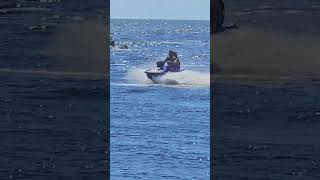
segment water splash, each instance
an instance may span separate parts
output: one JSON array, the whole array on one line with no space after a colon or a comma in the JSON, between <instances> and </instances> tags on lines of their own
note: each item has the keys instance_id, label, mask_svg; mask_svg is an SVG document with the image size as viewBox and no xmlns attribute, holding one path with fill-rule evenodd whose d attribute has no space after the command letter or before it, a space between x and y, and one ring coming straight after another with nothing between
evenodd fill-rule
<instances>
[{"instance_id":1,"label":"water splash","mask_svg":"<svg viewBox=\"0 0 320 180\"><path fill-rule=\"evenodd\" d=\"M190 86L209 86L210 84L210 74L209 72L203 73L205 72L199 72L191 70L184 70L184 71L177 73L168 72L167 74L157 79L157 83L165 85L180 85L185 86L183 85ZM155 84L149 79L148 79L145 73L145 69L139 68L135 68L137 69L132 69L128 71L127 76L127 80L132 83L143 84Z\"/></svg>"},{"instance_id":2,"label":"water splash","mask_svg":"<svg viewBox=\"0 0 320 180\"><path fill-rule=\"evenodd\" d=\"M149 80L145 73L145 70L147 69L138 68L134 68L136 69L132 69L128 70L128 72L126 76L126 78L130 83L143 84L152 84L153 82Z\"/></svg>"}]
</instances>

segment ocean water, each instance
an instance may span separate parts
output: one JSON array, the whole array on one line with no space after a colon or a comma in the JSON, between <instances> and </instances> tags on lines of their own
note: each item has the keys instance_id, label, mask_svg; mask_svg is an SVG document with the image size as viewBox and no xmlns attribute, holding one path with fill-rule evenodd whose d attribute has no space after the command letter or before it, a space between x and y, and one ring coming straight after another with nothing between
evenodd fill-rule
<instances>
[{"instance_id":1,"label":"ocean water","mask_svg":"<svg viewBox=\"0 0 320 180\"><path fill-rule=\"evenodd\" d=\"M130 49L111 48L110 87L111 91L110 104L111 119L110 124L111 152L111 179L209 179L210 173L210 85L209 67L210 63L210 33L209 21L176 21L154 20L111 20L111 31L116 44L120 45L127 44ZM165 78L176 79L178 85L156 84L146 78L144 71L155 66L156 61L163 60L170 49L177 52L185 72L178 74L170 74Z\"/></svg>"}]
</instances>

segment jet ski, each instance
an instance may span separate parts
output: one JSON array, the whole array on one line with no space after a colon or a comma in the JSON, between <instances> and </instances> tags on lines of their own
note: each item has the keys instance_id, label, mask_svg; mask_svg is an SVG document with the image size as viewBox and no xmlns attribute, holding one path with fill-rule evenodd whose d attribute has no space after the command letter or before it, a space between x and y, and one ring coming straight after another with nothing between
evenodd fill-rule
<instances>
[{"instance_id":1,"label":"jet ski","mask_svg":"<svg viewBox=\"0 0 320 180\"><path fill-rule=\"evenodd\" d=\"M162 66L163 62L162 61L158 61L160 62L157 62L157 67L152 69L149 69L145 71L146 74L149 79L156 83L160 83L160 82L168 84L177 84L178 82L174 80L164 79L166 80L162 81L159 79L164 76L168 73L178 73L182 71L184 71L184 69L180 68L176 71L169 71L167 65L168 64L164 64L164 66Z\"/></svg>"},{"instance_id":2,"label":"jet ski","mask_svg":"<svg viewBox=\"0 0 320 180\"><path fill-rule=\"evenodd\" d=\"M153 81L160 77L165 75L167 73L166 71L162 69L162 70L159 68L152 68L154 69L149 69L144 72L146 73L148 78Z\"/></svg>"}]
</instances>

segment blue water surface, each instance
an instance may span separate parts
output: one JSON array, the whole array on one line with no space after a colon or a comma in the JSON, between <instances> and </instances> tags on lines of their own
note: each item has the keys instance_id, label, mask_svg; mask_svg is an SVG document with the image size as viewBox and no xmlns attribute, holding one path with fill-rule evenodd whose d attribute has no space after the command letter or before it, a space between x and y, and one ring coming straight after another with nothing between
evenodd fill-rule
<instances>
[{"instance_id":1,"label":"blue water surface","mask_svg":"<svg viewBox=\"0 0 320 180\"><path fill-rule=\"evenodd\" d=\"M111 86L111 174L111 179L209 179L210 173L210 110L210 95L209 86L204 83L200 85L196 82L203 80L203 76L209 76L210 54L210 36L209 21L180 21L158 20L111 20L111 31L116 44L128 44L129 50L122 50L118 48L111 48L110 54L111 60L110 76ZM189 70L188 79L183 81L191 83L174 85L156 84L147 79L143 71L155 66L155 62L165 58L169 50L177 51L184 69ZM198 77L202 72L200 80L192 79Z\"/></svg>"}]
</instances>

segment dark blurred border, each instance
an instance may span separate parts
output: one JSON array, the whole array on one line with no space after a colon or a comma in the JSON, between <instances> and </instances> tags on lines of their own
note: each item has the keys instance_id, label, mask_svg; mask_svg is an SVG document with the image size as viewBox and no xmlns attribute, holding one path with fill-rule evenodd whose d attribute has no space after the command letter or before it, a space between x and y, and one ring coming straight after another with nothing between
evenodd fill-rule
<instances>
[{"instance_id":1,"label":"dark blurred border","mask_svg":"<svg viewBox=\"0 0 320 180\"><path fill-rule=\"evenodd\" d=\"M210 175L211 179L215 179L217 178L215 165L216 163L216 159L214 155L215 153L215 145L216 147L215 138L215 120L216 122L215 115L215 109L214 90L213 84L214 82L214 75L213 77L214 70L213 72L214 67L213 63L214 61L213 57L214 49L214 32L215 32L217 28L216 24L217 20L217 15L215 10L216 8L217 0L211 0L210 3L210 63L210 113Z\"/></svg>"},{"instance_id":2,"label":"dark blurred border","mask_svg":"<svg viewBox=\"0 0 320 180\"><path fill-rule=\"evenodd\" d=\"M106 125L107 131L107 136L106 134L107 142L107 166L106 168L108 173L107 174L107 179L110 179L110 118L111 120L110 115L110 52L109 54L110 48L110 43L109 39L110 33L110 0L106 0L107 10L106 9L108 17L107 20L107 34L108 38L107 45L108 52L107 53L107 69L106 73L107 77L107 84L106 89L107 95L106 93L107 105L107 113L106 117L107 127Z\"/></svg>"},{"instance_id":3,"label":"dark blurred border","mask_svg":"<svg viewBox=\"0 0 320 180\"><path fill-rule=\"evenodd\" d=\"M0 2L0 58L2 62L0 66L0 79L2 83L0 90L0 139L2 144L0 148L0 179L53 179L110 179L110 140L109 136L110 114L109 64L110 0L97 0L91 1L81 0L4 0ZM97 32L106 39L100 39L92 32Z\"/></svg>"}]
</instances>

